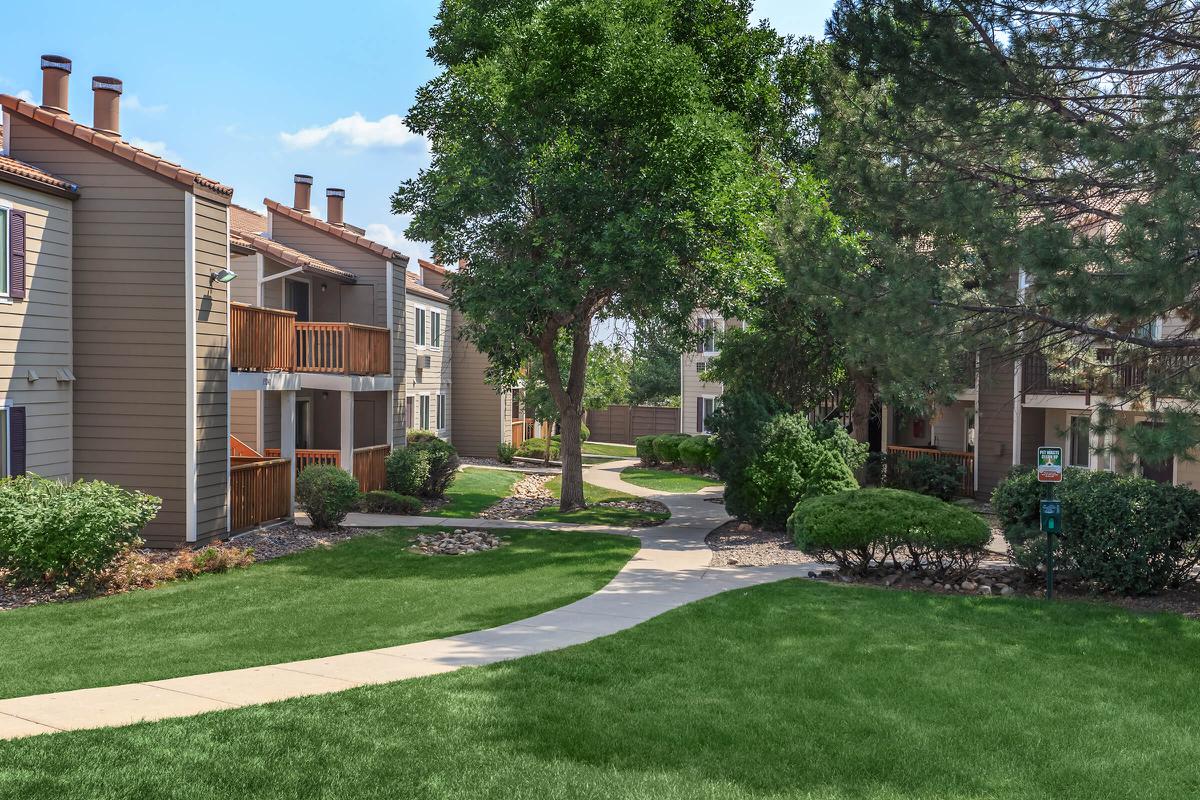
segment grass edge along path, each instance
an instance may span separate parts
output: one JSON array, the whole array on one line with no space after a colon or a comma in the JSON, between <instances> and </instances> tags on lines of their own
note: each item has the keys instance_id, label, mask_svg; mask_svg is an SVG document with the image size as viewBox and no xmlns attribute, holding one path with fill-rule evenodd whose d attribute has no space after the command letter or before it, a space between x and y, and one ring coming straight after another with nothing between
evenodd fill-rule
<instances>
[{"instance_id":1,"label":"grass edge along path","mask_svg":"<svg viewBox=\"0 0 1200 800\"><path fill-rule=\"evenodd\" d=\"M607 525L615 527L633 527L666 521L670 516L669 512L661 513L647 512L634 509L597 505L604 502L623 501L637 501L643 499L630 494L585 482L584 489L586 508L563 513L553 506L538 512L528 519L532 520L584 524ZM544 488L557 498L561 494L561 476L555 476L547 482Z\"/></svg>"},{"instance_id":2,"label":"grass edge along path","mask_svg":"<svg viewBox=\"0 0 1200 800\"><path fill-rule=\"evenodd\" d=\"M709 487L723 485L720 481L710 479L700 475L636 466L624 468L620 474L621 480L643 488L662 493L683 494L693 493Z\"/></svg>"},{"instance_id":3,"label":"grass edge along path","mask_svg":"<svg viewBox=\"0 0 1200 800\"><path fill-rule=\"evenodd\" d=\"M447 490L446 496L449 502L445 505L420 512L424 516L454 518L474 518L482 511L499 501L511 495L513 486L523 477L523 473L513 470L505 470L471 467L466 467L456 475L455 479Z\"/></svg>"},{"instance_id":4,"label":"grass edge along path","mask_svg":"<svg viewBox=\"0 0 1200 800\"><path fill-rule=\"evenodd\" d=\"M0 796L33 799L142 797L166 785L178 800L317 797L393 798L403 785L425 798L668 798L869 800L1175 798L1193 796L1200 781L1200 744L1192 723L1200 713L1200 694L1190 690L1200 652L1200 623L1172 615L1138 615L1101 605L922 594L792 580L719 595L676 609L626 631L565 649L475 669L278 703L123 728L52 735L0 743Z\"/></svg>"}]
</instances>

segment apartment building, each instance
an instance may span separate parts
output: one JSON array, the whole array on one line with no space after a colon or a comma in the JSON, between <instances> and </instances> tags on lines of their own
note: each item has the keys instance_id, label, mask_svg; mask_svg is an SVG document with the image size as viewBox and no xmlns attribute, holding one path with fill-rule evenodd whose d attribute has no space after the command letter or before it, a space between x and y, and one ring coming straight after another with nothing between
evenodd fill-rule
<instances>
[{"instance_id":1,"label":"apartment building","mask_svg":"<svg viewBox=\"0 0 1200 800\"><path fill-rule=\"evenodd\" d=\"M726 319L703 309L694 316L694 324L702 335L696 349L681 355L681 420L682 434L710 433L707 421L718 405L723 391L723 384L708 380L703 377L708 365L719 353L720 341L725 331L742 323L735 320Z\"/></svg>"},{"instance_id":2,"label":"apartment building","mask_svg":"<svg viewBox=\"0 0 1200 800\"><path fill-rule=\"evenodd\" d=\"M418 270L406 273L405 332L406 353L405 364L405 414L409 427L434 431L441 438L454 441L451 411L453 349L451 345L453 330L450 300L444 290L445 268L424 259L418 259Z\"/></svg>"},{"instance_id":3,"label":"apartment building","mask_svg":"<svg viewBox=\"0 0 1200 800\"><path fill-rule=\"evenodd\" d=\"M0 318L20 321L14 366L3 368L9 456L24 437L25 469L42 468L58 477L97 478L161 496L164 507L143 533L150 544L166 546L214 538L229 531L227 388L227 286L216 278L229 266L228 219L232 188L128 144L120 135L121 80L103 76L92 78L93 125L74 121L68 104L72 62L60 56L42 57L43 104L0 94L5 159L53 178L32 178L55 191L7 191L9 232L24 224L25 297L7 297Z\"/></svg>"}]
</instances>

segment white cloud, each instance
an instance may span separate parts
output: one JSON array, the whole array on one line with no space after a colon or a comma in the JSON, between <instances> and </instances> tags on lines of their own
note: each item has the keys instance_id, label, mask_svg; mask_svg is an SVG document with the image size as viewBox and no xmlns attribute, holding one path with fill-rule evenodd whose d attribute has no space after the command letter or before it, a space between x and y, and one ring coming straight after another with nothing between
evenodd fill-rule
<instances>
[{"instance_id":1,"label":"white cloud","mask_svg":"<svg viewBox=\"0 0 1200 800\"><path fill-rule=\"evenodd\" d=\"M367 120L361 113L356 112L351 116L340 118L326 125L303 128L295 133L281 132L278 137L288 149L309 149L325 144L340 144L354 149L393 148L402 147L423 138L409 130L399 115L389 114L376 121Z\"/></svg>"},{"instance_id":2,"label":"white cloud","mask_svg":"<svg viewBox=\"0 0 1200 800\"><path fill-rule=\"evenodd\" d=\"M134 111L149 114L158 114L167 110L168 106L164 104L152 105L145 105L136 94L128 94L123 97L121 102L122 110Z\"/></svg>"},{"instance_id":3,"label":"white cloud","mask_svg":"<svg viewBox=\"0 0 1200 800\"><path fill-rule=\"evenodd\" d=\"M23 89L16 93L16 97L27 102L32 103L34 100L33 92L27 89Z\"/></svg>"},{"instance_id":4,"label":"white cloud","mask_svg":"<svg viewBox=\"0 0 1200 800\"><path fill-rule=\"evenodd\" d=\"M129 144L136 148L142 149L155 156L176 162L180 161L178 155L172 152L164 141L153 140L147 140L136 137L131 137L127 139Z\"/></svg>"},{"instance_id":5,"label":"white cloud","mask_svg":"<svg viewBox=\"0 0 1200 800\"><path fill-rule=\"evenodd\" d=\"M406 239L401 232L394 230L391 226L381 223L373 223L366 226L366 237L372 240L412 257L430 258L430 252L426 243L414 243Z\"/></svg>"}]
</instances>

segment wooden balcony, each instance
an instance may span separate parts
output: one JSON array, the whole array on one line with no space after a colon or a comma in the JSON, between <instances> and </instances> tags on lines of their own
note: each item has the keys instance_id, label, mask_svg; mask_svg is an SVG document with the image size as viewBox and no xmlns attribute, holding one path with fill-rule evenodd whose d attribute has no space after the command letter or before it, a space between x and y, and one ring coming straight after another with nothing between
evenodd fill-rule
<instances>
[{"instance_id":1,"label":"wooden balcony","mask_svg":"<svg viewBox=\"0 0 1200 800\"><path fill-rule=\"evenodd\" d=\"M386 483L385 465L390 446L385 444L354 449L353 473L358 480L361 491L366 492L384 488ZM318 465L341 466L340 452L335 450L297 449L295 458L297 475L309 466ZM269 448L265 450L266 457L279 458L280 449Z\"/></svg>"},{"instance_id":2,"label":"wooden balcony","mask_svg":"<svg viewBox=\"0 0 1200 800\"><path fill-rule=\"evenodd\" d=\"M237 371L270 371L303 372L342 375L385 375L391 372L391 336L387 328L340 322L298 322L293 312L231 303L230 338L230 367Z\"/></svg>"},{"instance_id":3,"label":"wooden balcony","mask_svg":"<svg viewBox=\"0 0 1200 800\"><path fill-rule=\"evenodd\" d=\"M246 529L260 523L291 516L290 480L291 465L289 461L277 458L247 460L249 457L239 457L230 465L230 494L231 528L236 531Z\"/></svg>"},{"instance_id":4,"label":"wooden balcony","mask_svg":"<svg viewBox=\"0 0 1200 800\"><path fill-rule=\"evenodd\" d=\"M974 497L974 460L975 456L973 452L948 451L931 448L924 448L889 445L886 447L889 466L898 461L913 461L924 458L953 463L961 468L961 479L960 494L965 497Z\"/></svg>"},{"instance_id":5,"label":"wooden balcony","mask_svg":"<svg viewBox=\"0 0 1200 800\"><path fill-rule=\"evenodd\" d=\"M1031 394L1116 396L1148 386L1168 386L1173 376L1186 372L1197 362L1194 355L1163 354L1132 359L1123 363L1116 363L1103 351L1099 351L1098 360L1079 357L1056 361L1037 354L1022 358L1022 392Z\"/></svg>"}]
</instances>

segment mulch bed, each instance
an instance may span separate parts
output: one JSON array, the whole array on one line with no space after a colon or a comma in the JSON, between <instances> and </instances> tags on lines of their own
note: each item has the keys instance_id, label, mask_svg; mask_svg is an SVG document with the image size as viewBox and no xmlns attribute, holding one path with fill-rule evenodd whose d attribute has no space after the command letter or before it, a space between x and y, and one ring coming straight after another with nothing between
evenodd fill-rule
<instances>
[{"instance_id":1,"label":"mulch bed","mask_svg":"<svg viewBox=\"0 0 1200 800\"><path fill-rule=\"evenodd\" d=\"M1030 581L1028 575L1013 565L1006 554L997 550L994 542L978 570L963 578L947 580L889 568L874 570L864 576L842 573L834 567L811 571L808 577L840 583L866 585L889 589L963 595L972 594L1006 595L1016 597L1045 597L1044 579ZM743 522L732 521L711 532L705 541L713 552L711 566L762 566L811 563L812 559L797 549L785 532L762 530ZM1151 596L1130 597L1096 592L1073 581L1069 575L1056 574L1055 599L1101 602L1141 613L1169 612L1192 618L1200 618L1200 586L1165 591Z\"/></svg>"}]
</instances>

